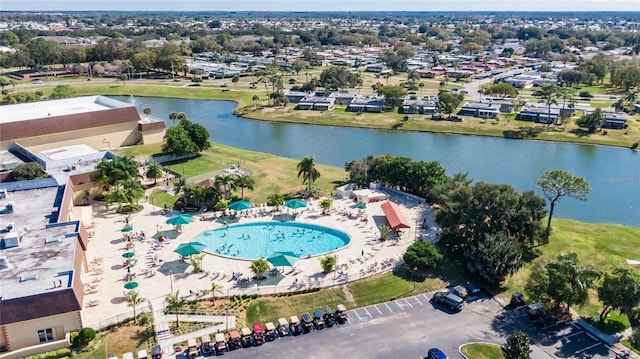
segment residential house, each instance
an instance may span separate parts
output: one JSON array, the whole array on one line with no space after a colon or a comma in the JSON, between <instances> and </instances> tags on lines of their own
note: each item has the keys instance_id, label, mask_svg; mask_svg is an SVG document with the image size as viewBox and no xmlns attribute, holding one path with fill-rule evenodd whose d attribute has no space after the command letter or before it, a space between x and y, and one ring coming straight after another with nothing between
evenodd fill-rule
<instances>
[{"instance_id":1,"label":"residential house","mask_svg":"<svg viewBox=\"0 0 640 359\"><path fill-rule=\"evenodd\" d=\"M333 92L328 96L335 99L335 104L340 105L348 105L356 98L360 97L360 95L354 93L342 92Z\"/></svg>"},{"instance_id":2,"label":"residential house","mask_svg":"<svg viewBox=\"0 0 640 359\"><path fill-rule=\"evenodd\" d=\"M307 96L300 100L294 109L301 110L308 110L325 111L329 110L333 108L335 102L335 98L323 96Z\"/></svg>"},{"instance_id":3,"label":"residential house","mask_svg":"<svg viewBox=\"0 0 640 359\"><path fill-rule=\"evenodd\" d=\"M384 108L384 97L380 96L370 95L370 96L354 98L348 106L346 110L350 112L383 112Z\"/></svg>"},{"instance_id":4,"label":"residential house","mask_svg":"<svg viewBox=\"0 0 640 359\"><path fill-rule=\"evenodd\" d=\"M438 112L438 100L425 100L409 99L405 99L399 109L401 113L408 114L421 114L430 115Z\"/></svg>"},{"instance_id":5,"label":"residential house","mask_svg":"<svg viewBox=\"0 0 640 359\"><path fill-rule=\"evenodd\" d=\"M506 113L513 113L517 106L517 100L508 98L500 99L502 98L485 98L481 100L480 99L480 103L487 103L499 106L499 112Z\"/></svg>"},{"instance_id":6,"label":"residential house","mask_svg":"<svg viewBox=\"0 0 640 359\"><path fill-rule=\"evenodd\" d=\"M300 102L303 99L308 96L312 96L312 92L294 91L286 91L285 93L285 97L286 97L289 103L293 103L296 104Z\"/></svg>"},{"instance_id":7,"label":"residential house","mask_svg":"<svg viewBox=\"0 0 640 359\"><path fill-rule=\"evenodd\" d=\"M490 102L474 102L472 103L468 102L463 105L461 110L459 113L460 115L477 117L482 118L490 118L492 119L497 117L499 112L499 106Z\"/></svg>"},{"instance_id":8,"label":"residential house","mask_svg":"<svg viewBox=\"0 0 640 359\"><path fill-rule=\"evenodd\" d=\"M520 111L517 116L518 120L528 121L532 121L537 123L552 124L557 122L560 112L557 108L540 107L525 105Z\"/></svg>"},{"instance_id":9,"label":"residential house","mask_svg":"<svg viewBox=\"0 0 640 359\"><path fill-rule=\"evenodd\" d=\"M625 129L628 125L626 124L627 120L626 114L618 112L620 113L602 113L604 119L603 121L602 128L615 129Z\"/></svg>"}]
</instances>

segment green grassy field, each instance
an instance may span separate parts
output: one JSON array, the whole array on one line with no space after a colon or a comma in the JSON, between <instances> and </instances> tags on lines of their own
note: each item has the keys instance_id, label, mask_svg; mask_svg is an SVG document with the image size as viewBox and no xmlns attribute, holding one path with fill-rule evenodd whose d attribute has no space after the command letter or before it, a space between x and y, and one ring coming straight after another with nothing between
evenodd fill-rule
<instances>
[{"instance_id":1,"label":"green grassy field","mask_svg":"<svg viewBox=\"0 0 640 359\"><path fill-rule=\"evenodd\" d=\"M460 350L464 356L468 359L503 359L504 357L500 346L494 344L484 343L472 343L470 344L466 344L461 347Z\"/></svg>"}]
</instances>

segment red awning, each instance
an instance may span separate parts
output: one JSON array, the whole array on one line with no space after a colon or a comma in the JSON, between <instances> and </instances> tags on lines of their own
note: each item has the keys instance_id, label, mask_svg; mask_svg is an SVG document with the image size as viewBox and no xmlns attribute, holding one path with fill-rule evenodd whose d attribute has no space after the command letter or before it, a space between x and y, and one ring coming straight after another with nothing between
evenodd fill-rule
<instances>
[{"instance_id":1,"label":"red awning","mask_svg":"<svg viewBox=\"0 0 640 359\"><path fill-rule=\"evenodd\" d=\"M408 222L402 213L398 205L390 201L388 201L380 205L392 229L411 228Z\"/></svg>"}]
</instances>

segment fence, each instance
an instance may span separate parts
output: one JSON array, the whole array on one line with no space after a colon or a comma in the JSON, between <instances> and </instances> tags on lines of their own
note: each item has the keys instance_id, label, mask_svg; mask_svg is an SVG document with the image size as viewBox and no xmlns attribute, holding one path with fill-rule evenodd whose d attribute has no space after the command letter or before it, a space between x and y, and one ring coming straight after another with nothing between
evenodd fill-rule
<instances>
[{"instance_id":1,"label":"fence","mask_svg":"<svg viewBox=\"0 0 640 359\"><path fill-rule=\"evenodd\" d=\"M134 311L133 310L125 312L101 320L97 323L88 323L87 327L88 326L98 330L114 325L121 323L127 319L134 317ZM147 306L142 307L137 307L135 312L137 316L142 313L151 313L151 307Z\"/></svg>"}]
</instances>

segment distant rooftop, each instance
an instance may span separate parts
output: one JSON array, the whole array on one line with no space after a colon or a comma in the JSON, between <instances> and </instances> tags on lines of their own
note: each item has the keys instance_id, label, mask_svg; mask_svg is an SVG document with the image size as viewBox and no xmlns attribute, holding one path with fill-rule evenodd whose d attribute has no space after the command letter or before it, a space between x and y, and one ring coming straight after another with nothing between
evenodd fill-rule
<instances>
[{"instance_id":1,"label":"distant rooftop","mask_svg":"<svg viewBox=\"0 0 640 359\"><path fill-rule=\"evenodd\" d=\"M48 117L63 116L91 112L108 110L117 108L134 107L134 105L129 104L103 96L87 96L74 98L36 102L3 106L0 112L0 124L14 122L44 118Z\"/></svg>"}]
</instances>

